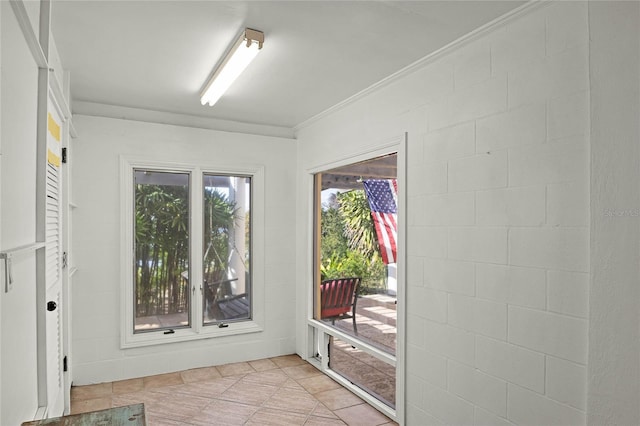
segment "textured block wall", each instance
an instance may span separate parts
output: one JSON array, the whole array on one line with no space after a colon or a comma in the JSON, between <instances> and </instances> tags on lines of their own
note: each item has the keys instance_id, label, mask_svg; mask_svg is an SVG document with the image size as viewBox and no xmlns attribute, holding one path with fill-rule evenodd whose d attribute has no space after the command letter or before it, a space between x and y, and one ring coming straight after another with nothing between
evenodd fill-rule
<instances>
[{"instance_id":1,"label":"textured block wall","mask_svg":"<svg viewBox=\"0 0 640 426\"><path fill-rule=\"evenodd\" d=\"M301 167L330 162L408 131L407 176L407 243L406 424L476 424L584 424L586 420L586 369L588 345L589 247L589 81L587 3L567 2L543 5L433 59L422 67L303 128L299 131Z\"/></svg>"},{"instance_id":2,"label":"textured block wall","mask_svg":"<svg viewBox=\"0 0 640 426\"><path fill-rule=\"evenodd\" d=\"M452 92L425 105L426 132L409 145L409 235L407 391L409 424L580 424L585 422L589 262L589 96L586 13L585 4L556 4L537 10L464 47L442 61L451 63ZM447 171L436 187L422 184L432 174Z\"/></svg>"}]
</instances>

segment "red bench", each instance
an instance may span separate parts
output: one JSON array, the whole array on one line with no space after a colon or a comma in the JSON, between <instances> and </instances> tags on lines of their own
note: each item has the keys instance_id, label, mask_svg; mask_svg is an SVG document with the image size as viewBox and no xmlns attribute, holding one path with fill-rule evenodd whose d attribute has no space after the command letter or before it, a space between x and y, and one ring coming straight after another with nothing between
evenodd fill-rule
<instances>
[{"instance_id":1,"label":"red bench","mask_svg":"<svg viewBox=\"0 0 640 426\"><path fill-rule=\"evenodd\" d=\"M331 319L333 325L337 319L353 318L353 323L354 331L357 335L356 315L357 292L362 278L338 278L334 279L325 280L321 282L321 319Z\"/></svg>"}]
</instances>

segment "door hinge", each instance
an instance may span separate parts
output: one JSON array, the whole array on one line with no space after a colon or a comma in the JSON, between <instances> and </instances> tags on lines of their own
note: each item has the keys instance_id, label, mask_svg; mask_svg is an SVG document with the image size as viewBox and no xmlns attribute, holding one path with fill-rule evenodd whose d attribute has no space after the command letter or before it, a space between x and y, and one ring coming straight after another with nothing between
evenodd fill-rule
<instances>
[{"instance_id":1,"label":"door hinge","mask_svg":"<svg viewBox=\"0 0 640 426\"><path fill-rule=\"evenodd\" d=\"M63 372L67 372L68 370L68 359L66 355L63 358Z\"/></svg>"},{"instance_id":2,"label":"door hinge","mask_svg":"<svg viewBox=\"0 0 640 426\"><path fill-rule=\"evenodd\" d=\"M63 252L62 257L62 269L66 268L67 266L68 259L67 252Z\"/></svg>"},{"instance_id":3,"label":"door hinge","mask_svg":"<svg viewBox=\"0 0 640 426\"><path fill-rule=\"evenodd\" d=\"M65 164L68 162L67 149L67 147L63 147L62 150L61 155L62 159L62 163Z\"/></svg>"}]
</instances>

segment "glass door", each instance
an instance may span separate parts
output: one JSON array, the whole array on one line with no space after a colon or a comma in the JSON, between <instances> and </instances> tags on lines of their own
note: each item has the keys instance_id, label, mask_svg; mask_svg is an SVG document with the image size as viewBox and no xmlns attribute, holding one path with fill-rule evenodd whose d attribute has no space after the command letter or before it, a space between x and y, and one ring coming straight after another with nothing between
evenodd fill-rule
<instances>
[{"instance_id":1,"label":"glass door","mask_svg":"<svg viewBox=\"0 0 640 426\"><path fill-rule=\"evenodd\" d=\"M314 264L315 272L313 317L324 325L320 334L327 336L327 343L321 336L316 339L317 355L328 369L354 385L360 390L391 409L396 407L396 369L395 364L397 333L397 206L397 155L395 153L325 171L315 174L315 237Z\"/></svg>"}]
</instances>

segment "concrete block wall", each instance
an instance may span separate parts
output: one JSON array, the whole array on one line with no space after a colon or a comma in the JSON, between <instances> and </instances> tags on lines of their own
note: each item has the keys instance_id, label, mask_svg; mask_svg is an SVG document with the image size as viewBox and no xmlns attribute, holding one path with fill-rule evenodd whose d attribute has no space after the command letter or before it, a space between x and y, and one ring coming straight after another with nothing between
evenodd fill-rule
<instances>
[{"instance_id":1,"label":"concrete block wall","mask_svg":"<svg viewBox=\"0 0 640 426\"><path fill-rule=\"evenodd\" d=\"M462 48L442 61L453 63L453 89L447 96L426 105L427 132L410 139L409 192L408 209L413 210L409 224L409 262L423 266L410 268L407 296L424 293L432 302L408 307L408 328L421 327L424 336L407 338L407 378L408 418L417 423L468 424L581 424L585 423L589 260L589 127L587 6L583 4L553 4L531 13ZM413 235L429 238L433 227L447 234L438 251L411 250L425 242ZM423 169L426 175L446 169L446 183L431 189L413 168ZM435 356L443 373L429 375L420 373L425 361Z\"/></svg>"},{"instance_id":2,"label":"concrete block wall","mask_svg":"<svg viewBox=\"0 0 640 426\"><path fill-rule=\"evenodd\" d=\"M589 107L588 6L582 2L556 2L536 7L439 56L412 72L298 130L300 174L315 165L336 161L352 152L375 147L389 138L408 131L407 174L407 236L406 424L584 424L586 420L586 376L589 318Z\"/></svg>"},{"instance_id":3,"label":"concrete block wall","mask_svg":"<svg viewBox=\"0 0 640 426\"><path fill-rule=\"evenodd\" d=\"M640 310L640 223L636 206L640 204L640 87L640 2L589 2L591 105L591 189L590 195L591 213L591 275L589 301L590 328L589 335L588 391L588 424L596 424L640 425Z\"/></svg>"}]
</instances>

